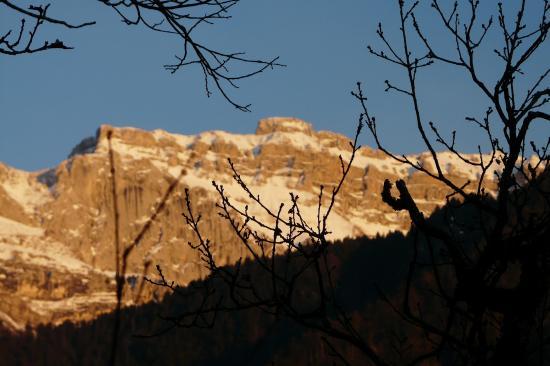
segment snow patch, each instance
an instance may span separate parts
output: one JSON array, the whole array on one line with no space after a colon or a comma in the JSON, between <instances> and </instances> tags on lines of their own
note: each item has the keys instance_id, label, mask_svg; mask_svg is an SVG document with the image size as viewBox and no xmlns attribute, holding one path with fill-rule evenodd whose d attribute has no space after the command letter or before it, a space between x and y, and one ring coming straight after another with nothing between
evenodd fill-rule
<instances>
[{"instance_id":1,"label":"snow patch","mask_svg":"<svg viewBox=\"0 0 550 366\"><path fill-rule=\"evenodd\" d=\"M7 178L4 182L0 183L3 188L13 200L20 204L26 213L33 213L38 206L42 205L51 200L50 193L47 186L37 182L31 173L25 172L15 169L10 169Z\"/></svg>"},{"instance_id":2,"label":"snow patch","mask_svg":"<svg viewBox=\"0 0 550 366\"><path fill-rule=\"evenodd\" d=\"M13 220L0 216L0 236L12 236L16 235L23 236L41 236L44 234L44 230L40 228L29 226Z\"/></svg>"},{"instance_id":3,"label":"snow patch","mask_svg":"<svg viewBox=\"0 0 550 366\"><path fill-rule=\"evenodd\" d=\"M29 303L31 310L40 315L44 316L56 312L75 312L87 309L93 304L110 305L116 303L116 296L114 292L97 292L89 295L77 295L67 298L59 300L30 300Z\"/></svg>"},{"instance_id":4,"label":"snow patch","mask_svg":"<svg viewBox=\"0 0 550 366\"><path fill-rule=\"evenodd\" d=\"M89 265L69 255L62 244L53 242L42 242L34 248L22 246L21 244L17 243L0 242L0 261L11 261L16 255L29 264L38 266L63 270L74 273L87 274L91 269Z\"/></svg>"}]
</instances>

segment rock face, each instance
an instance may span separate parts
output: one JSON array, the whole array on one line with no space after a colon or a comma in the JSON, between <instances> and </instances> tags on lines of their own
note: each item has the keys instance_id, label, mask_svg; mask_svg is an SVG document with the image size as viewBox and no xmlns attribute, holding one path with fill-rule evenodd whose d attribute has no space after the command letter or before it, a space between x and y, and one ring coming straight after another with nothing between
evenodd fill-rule
<instances>
[{"instance_id":1,"label":"rock face","mask_svg":"<svg viewBox=\"0 0 550 366\"><path fill-rule=\"evenodd\" d=\"M228 224L218 217L215 205L219 197L212 184L213 180L223 185L226 193L240 206L249 202L248 196L234 180L227 159L232 160L243 179L268 207L276 209L281 202L290 203L289 191L298 194L303 216L312 223L316 222L319 188L322 184L328 193L341 175L339 155L345 160L350 156L349 138L331 132L314 130L311 124L297 119L280 117L261 120L255 134L238 135L220 131L205 132L195 136L176 135L159 130L147 131L131 128L100 127L95 137L86 138L74 148L69 158L50 170L29 173L0 164L0 297L0 322L13 329L49 322L90 319L102 312L112 310L115 302L114 286L115 248L114 206L107 134L111 131L115 165L117 207L119 211L121 245L125 247L134 240L174 180L182 174L176 190L167 200L166 205L129 258L124 303L128 305L156 300L161 295L159 288L143 283L143 275L155 277L155 265L160 264L166 276L181 285L206 274L197 254L187 244L193 237L181 214L184 210L183 191L188 188L196 210L202 213L202 230L215 244L215 252L221 263L233 263L245 254ZM405 179L421 210L428 214L444 202L449 190L424 175L410 172L409 168L390 159L379 151L363 147L358 153L329 221L332 240L349 236L385 234L393 230L406 231L409 227L408 216L393 211L381 201L380 194L384 179ZM446 172L457 181L476 181L480 173L449 153L441 153L439 157ZM250 205L250 212L269 223L269 218L258 206ZM422 154L409 159L429 164L429 155ZM494 189L494 182L488 180L487 190Z\"/></svg>"}]
</instances>

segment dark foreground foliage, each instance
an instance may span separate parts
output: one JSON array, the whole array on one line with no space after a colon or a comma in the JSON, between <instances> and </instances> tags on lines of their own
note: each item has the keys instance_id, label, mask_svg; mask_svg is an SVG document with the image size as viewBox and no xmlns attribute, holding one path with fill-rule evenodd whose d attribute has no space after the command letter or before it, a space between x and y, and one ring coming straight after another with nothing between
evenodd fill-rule
<instances>
[{"instance_id":1,"label":"dark foreground foliage","mask_svg":"<svg viewBox=\"0 0 550 366\"><path fill-rule=\"evenodd\" d=\"M323 342L323 335L282 317L273 316L254 308L238 312L221 312L211 328L178 328L163 332L171 323L161 318L183 313L194 306L191 287L201 285L199 281L165 297L162 302L123 309L117 364L124 365L302 365L369 364L364 355L345 342ZM404 364L426 347L424 336L418 329L402 321L389 304L399 304L417 233L411 232L405 236L396 232L386 237L349 239L331 244L329 257L335 269L337 297L351 318L354 325L385 358L393 363ZM17 334L0 331L0 358L5 365L101 365L109 362L113 315L108 313L92 322L78 324L66 323L60 326L44 326ZM422 306L428 318L438 319L437 304L426 292L433 280L428 270L419 274L412 294L422 300ZM257 280L261 272L253 261L242 264L242 270ZM307 304L313 284L303 282L300 289L302 304ZM442 223L445 213L445 208L435 214L431 221ZM476 220L474 212L463 212L464 220ZM148 338L141 336L159 334ZM448 363L442 356L441 363ZM337 347L337 352L331 346Z\"/></svg>"},{"instance_id":2,"label":"dark foreground foliage","mask_svg":"<svg viewBox=\"0 0 550 366\"><path fill-rule=\"evenodd\" d=\"M334 360L318 335L286 320L279 320L256 309L245 311L220 314L212 329L176 329L154 337L138 337L162 331L170 324L158 317L182 313L188 305L179 294L170 294L160 304L152 303L137 307L128 308L123 311L119 352L119 365L168 365L172 364L203 365L217 365L306 364L332 364ZM405 274L403 270L407 266L412 239L399 234L393 234L386 238L366 239L351 239L336 243L331 250L334 264L339 267L339 292L345 306L360 319L370 320L359 328L379 325L379 343L386 337L384 323L391 322L395 315L383 304L374 302L377 297L376 283L388 293L396 293ZM80 324L66 323L57 327L45 326L18 334L3 331L0 336L0 357L6 365L93 365L106 364L109 356L113 318L112 313L99 317L96 321ZM244 266L254 273L254 263L248 262Z\"/></svg>"}]
</instances>

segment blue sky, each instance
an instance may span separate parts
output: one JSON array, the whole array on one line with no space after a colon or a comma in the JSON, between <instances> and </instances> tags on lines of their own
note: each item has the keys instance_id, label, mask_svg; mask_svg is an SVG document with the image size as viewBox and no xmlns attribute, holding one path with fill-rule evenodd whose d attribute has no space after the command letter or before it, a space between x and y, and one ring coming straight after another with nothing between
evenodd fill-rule
<instances>
[{"instance_id":1,"label":"blue sky","mask_svg":"<svg viewBox=\"0 0 550 366\"><path fill-rule=\"evenodd\" d=\"M369 55L366 45L381 46L374 34L378 21L383 21L388 34L395 36L396 0L347 0L338 2L326 0L244 0L232 11L233 19L210 26L198 34L209 44L231 51L246 51L250 56L268 58L278 56L287 67L267 72L241 83L239 90L228 90L237 101L252 105L252 113L239 112L216 93L207 99L199 69L190 68L171 75L161 65L172 62L180 44L178 39L122 24L116 14L96 1L56 0L50 7L51 14L77 21L96 20L96 26L69 32L50 25L42 34L61 38L76 49L15 57L0 57L0 161L22 169L33 170L54 166L66 157L72 147L103 123L149 129L161 128L176 133L193 134L206 130L219 129L242 133L253 133L259 119L270 116L294 116L313 122L315 129L328 129L352 136L360 109L350 93L357 81L362 81L388 146L399 153L419 152L425 150L415 129L409 101L403 96L384 92L384 80L402 81L402 71ZM460 70L437 66L419 76L421 99L425 117L438 123L445 133L457 128L460 149L471 151L481 142L478 131L464 123L465 115L480 116L488 104ZM478 65L490 81L495 78L500 67L491 50L500 39L497 31L488 36L489 45ZM438 44L446 44L450 39L443 36L436 18L425 0L419 13ZM545 45L527 71L528 78L547 66L549 46ZM540 123L533 131L533 137L545 139L550 135L550 126ZM18 21L13 13L0 8L0 26ZM533 0L527 16L533 21L538 18L543 2ZM497 1L482 1L482 15L495 8ZM373 144L366 131L362 135L362 144Z\"/></svg>"}]
</instances>

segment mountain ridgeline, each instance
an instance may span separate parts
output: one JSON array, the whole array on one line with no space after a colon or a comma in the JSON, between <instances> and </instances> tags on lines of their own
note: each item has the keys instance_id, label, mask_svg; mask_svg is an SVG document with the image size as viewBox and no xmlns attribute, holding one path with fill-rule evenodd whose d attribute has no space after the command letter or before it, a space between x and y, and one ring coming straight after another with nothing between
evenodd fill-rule
<instances>
[{"instance_id":1,"label":"mountain ridgeline","mask_svg":"<svg viewBox=\"0 0 550 366\"><path fill-rule=\"evenodd\" d=\"M201 230L216 246L220 264L231 265L246 254L229 224L218 216L215 204L220 198L211 181L219 183L234 202L242 207L248 204L250 213L269 223L272 219L250 201L249 195L236 183L228 162L229 158L253 193L259 196L267 207L276 208L282 202L290 204L289 192L297 193L303 217L311 223L316 221L319 186L331 187L337 183L341 175L339 156L346 162L351 153L348 137L331 132L314 130L311 124L298 119L277 117L261 120L254 134L240 135L215 130L191 136L102 125L94 137L86 138L73 149L68 158L52 169L28 173L0 163L0 293L5 301L0 303L0 322L9 332L33 329L40 325L58 325L64 322L90 321L113 310L115 302L115 243L114 196L117 201L122 246L131 243L147 224L171 185L177 185L131 255L125 275L128 283L123 302L130 312L139 312L163 301L164 290L143 282L144 276L154 276L156 264L161 266L166 276L182 286L207 276L198 254L187 245L194 235L181 217L184 206L183 191L189 190L194 209L202 214ZM394 211L381 201L380 193L385 179L404 179L422 211L427 214L444 205L449 191L446 187L392 160L379 151L364 146L359 150L328 222L331 240L387 235L392 232L407 233L411 224L406 214ZM450 153L440 153L439 158L444 171L458 183L477 179L480 173ZM427 153L407 157L432 170ZM495 189L494 170L487 172L486 190L490 192ZM63 325L62 329L77 329L72 325ZM110 151L113 155L113 168L109 159Z\"/></svg>"}]
</instances>

